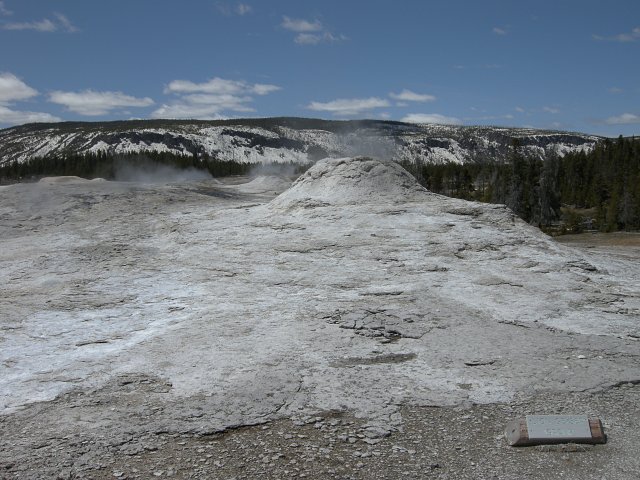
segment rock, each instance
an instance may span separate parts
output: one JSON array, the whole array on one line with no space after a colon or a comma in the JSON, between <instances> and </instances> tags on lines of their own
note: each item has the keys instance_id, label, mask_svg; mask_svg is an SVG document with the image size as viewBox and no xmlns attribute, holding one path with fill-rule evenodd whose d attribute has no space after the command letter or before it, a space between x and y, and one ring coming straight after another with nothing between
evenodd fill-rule
<instances>
[{"instance_id":1,"label":"rock","mask_svg":"<svg viewBox=\"0 0 640 480\"><path fill-rule=\"evenodd\" d=\"M363 431L364 436L370 439L378 439L388 437L391 433L389 429L381 426L367 426Z\"/></svg>"}]
</instances>

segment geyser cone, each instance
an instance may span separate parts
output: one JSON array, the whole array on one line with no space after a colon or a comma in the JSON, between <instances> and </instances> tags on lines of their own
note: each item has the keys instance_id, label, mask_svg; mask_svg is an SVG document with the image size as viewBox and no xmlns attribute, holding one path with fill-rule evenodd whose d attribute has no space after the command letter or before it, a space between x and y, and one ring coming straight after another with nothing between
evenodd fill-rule
<instances>
[{"instance_id":1,"label":"geyser cone","mask_svg":"<svg viewBox=\"0 0 640 480\"><path fill-rule=\"evenodd\" d=\"M396 162L366 157L356 157L354 158L326 159L318 162L297 180L289 189L273 200L270 204L272 208L285 209L323 205L342 205L396 201L405 202L421 198L429 192L417 182L415 178Z\"/></svg>"}]
</instances>

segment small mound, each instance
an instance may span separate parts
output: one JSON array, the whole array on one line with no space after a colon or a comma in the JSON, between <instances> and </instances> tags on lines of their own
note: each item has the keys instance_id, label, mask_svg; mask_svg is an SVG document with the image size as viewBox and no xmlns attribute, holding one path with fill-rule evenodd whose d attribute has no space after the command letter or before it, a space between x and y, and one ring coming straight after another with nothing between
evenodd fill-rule
<instances>
[{"instance_id":1,"label":"small mound","mask_svg":"<svg viewBox=\"0 0 640 480\"><path fill-rule=\"evenodd\" d=\"M341 205L397 201L407 201L421 197L428 191L418 183L414 177L398 164L392 161L361 157L354 158L326 159L318 162L304 174L286 191L272 201L270 205L275 208L286 209L323 205Z\"/></svg>"},{"instance_id":2,"label":"small mound","mask_svg":"<svg viewBox=\"0 0 640 480\"><path fill-rule=\"evenodd\" d=\"M89 181L89 180L76 176L57 176L53 177L45 177L40 179L38 183L42 184L51 185L60 184L81 183L85 183Z\"/></svg>"},{"instance_id":3,"label":"small mound","mask_svg":"<svg viewBox=\"0 0 640 480\"><path fill-rule=\"evenodd\" d=\"M256 177L250 181L236 186L236 189L244 193L282 192L291 186L291 181L281 176L273 175L262 175Z\"/></svg>"}]
</instances>

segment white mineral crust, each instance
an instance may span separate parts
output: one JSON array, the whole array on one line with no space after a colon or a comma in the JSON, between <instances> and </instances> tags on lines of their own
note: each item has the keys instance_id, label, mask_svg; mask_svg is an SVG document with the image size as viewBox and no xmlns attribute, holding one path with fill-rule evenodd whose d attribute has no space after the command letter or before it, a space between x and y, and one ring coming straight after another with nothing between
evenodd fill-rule
<instances>
[{"instance_id":1,"label":"white mineral crust","mask_svg":"<svg viewBox=\"0 0 640 480\"><path fill-rule=\"evenodd\" d=\"M640 275L633 259L588 256L557 243L517 218L506 207L452 199L427 192L396 163L360 158L320 161L276 199L272 192L284 190L282 177L263 177L242 185L209 182L166 184L92 182L72 178L0 188L0 410L6 414L37 401L48 401L65 392L98 390L129 374L161 379L172 387L148 398L164 409L153 420L169 431L205 431L328 410L350 411L385 429L401 428L400 405L437 405L509 401L517 392L593 390L621 381L639 380Z\"/></svg>"}]
</instances>

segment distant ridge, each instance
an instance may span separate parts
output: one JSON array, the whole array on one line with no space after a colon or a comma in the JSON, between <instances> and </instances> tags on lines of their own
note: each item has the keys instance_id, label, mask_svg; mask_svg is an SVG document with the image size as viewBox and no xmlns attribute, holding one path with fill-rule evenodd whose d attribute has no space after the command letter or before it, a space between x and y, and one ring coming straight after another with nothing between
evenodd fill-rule
<instances>
[{"instance_id":1,"label":"distant ridge","mask_svg":"<svg viewBox=\"0 0 640 480\"><path fill-rule=\"evenodd\" d=\"M221 160L252 163L276 163L280 162L309 163L328 157L335 158L365 155L387 158L400 162L449 163L507 162L512 151L513 141L517 139L523 154L541 159L554 155L562 156L570 152L591 151L600 137L578 133L520 128L476 126L422 125L380 120L348 120L344 121L286 117L206 121L200 120L139 120L100 122L69 122L42 124L29 124L0 130L0 165L12 161L24 162L30 158L69 153L86 153L131 154L147 152L164 152L180 155L208 156Z\"/></svg>"}]
</instances>

